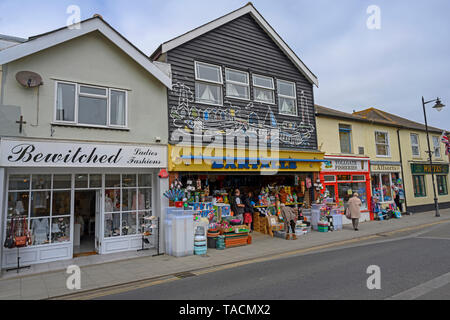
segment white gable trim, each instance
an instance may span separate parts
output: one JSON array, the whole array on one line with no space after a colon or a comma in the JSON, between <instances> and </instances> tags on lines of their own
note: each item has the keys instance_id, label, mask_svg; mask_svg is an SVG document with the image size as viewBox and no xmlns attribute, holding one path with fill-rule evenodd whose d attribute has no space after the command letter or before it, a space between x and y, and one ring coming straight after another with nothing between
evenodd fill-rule
<instances>
[{"instance_id":1,"label":"white gable trim","mask_svg":"<svg viewBox=\"0 0 450 320\"><path fill-rule=\"evenodd\" d=\"M288 46L275 31L251 4L249 4L241 8L213 21L184 34L172 40L162 44L161 49L161 53L165 53L212 30L219 27L244 15L250 13L261 27L267 32L272 39L289 58L309 81L317 86L318 86L318 79L306 66Z\"/></svg>"},{"instance_id":2,"label":"white gable trim","mask_svg":"<svg viewBox=\"0 0 450 320\"><path fill-rule=\"evenodd\" d=\"M8 63L59 44L84 35L97 30L121 49L135 61L166 86L170 89L172 88L172 80L158 68L142 53L133 46L113 29L99 18L92 19L81 22L81 29L73 29L65 28L36 38L9 48L0 51L0 65Z\"/></svg>"}]
</instances>

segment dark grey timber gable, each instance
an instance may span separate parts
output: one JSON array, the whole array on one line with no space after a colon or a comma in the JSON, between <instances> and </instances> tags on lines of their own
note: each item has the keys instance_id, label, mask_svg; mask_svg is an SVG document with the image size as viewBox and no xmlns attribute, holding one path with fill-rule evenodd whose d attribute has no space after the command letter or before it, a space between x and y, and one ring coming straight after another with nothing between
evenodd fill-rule
<instances>
[{"instance_id":1,"label":"dark grey timber gable","mask_svg":"<svg viewBox=\"0 0 450 320\"><path fill-rule=\"evenodd\" d=\"M312 150L317 150L316 124L314 108L313 85L298 69L269 36L257 23L250 14L246 14L175 48L165 53L165 61L171 65L173 88L168 95L169 117L169 134L178 129L185 129L189 132L199 125L205 130L210 128L207 120L221 120L226 128L234 127L244 130L259 128L280 130L280 140L279 145L281 149ZM217 65L222 67L223 85L223 107L217 106L211 106L195 102L195 61L204 62ZM250 85L250 101L242 100L226 97L225 67L248 72ZM277 79L295 82L297 98L297 116L292 116L279 114L276 84ZM274 78L275 90L275 105L253 101L252 73ZM203 115L207 110L207 116Z\"/></svg>"}]
</instances>

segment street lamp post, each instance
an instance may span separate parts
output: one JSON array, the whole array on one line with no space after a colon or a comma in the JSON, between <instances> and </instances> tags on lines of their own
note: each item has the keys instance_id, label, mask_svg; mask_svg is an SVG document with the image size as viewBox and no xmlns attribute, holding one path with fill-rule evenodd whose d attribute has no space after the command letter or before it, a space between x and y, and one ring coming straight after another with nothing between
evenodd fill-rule
<instances>
[{"instance_id":1,"label":"street lamp post","mask_svg":"<svg viewBox=\"0 0 450 320\"><path fill-rule=\"evenodd\" d=\"M429 134L427 122L426 112L425 105L432 102L435 102L435 105L432 107L438 111L438 112L442 110L443 107L446 107L441 102L439 98L428 101L425 101L423 96L422 98L423 110L424 115L425 123L427 138L428 152L427 152L429 156L430 167L432 178L433 189L434 195L435 211L435 215L436 217L440 217L438 202L438 198L437 198L435 182L434 175L432 157L432 152L430 147Z\"/></svg>"}]
</instances>

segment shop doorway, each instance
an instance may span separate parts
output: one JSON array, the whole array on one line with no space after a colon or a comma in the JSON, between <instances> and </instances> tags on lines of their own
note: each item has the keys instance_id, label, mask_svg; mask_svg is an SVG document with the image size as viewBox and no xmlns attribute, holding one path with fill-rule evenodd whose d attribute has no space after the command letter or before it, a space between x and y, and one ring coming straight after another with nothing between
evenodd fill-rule
<instances>
[{"instance_id":1,"label":"shop doorway","mask_svg":"<svg viewBox=\"0 0 450 320\"><path fill-rule=\"evenodd\" d=\"M75 221L74 226L74 239L73 256L75 257L99 254L99 245L100 207L100 191L96 190L80 190L75 192L74 217Z\"/></svg>"}]
</instances>

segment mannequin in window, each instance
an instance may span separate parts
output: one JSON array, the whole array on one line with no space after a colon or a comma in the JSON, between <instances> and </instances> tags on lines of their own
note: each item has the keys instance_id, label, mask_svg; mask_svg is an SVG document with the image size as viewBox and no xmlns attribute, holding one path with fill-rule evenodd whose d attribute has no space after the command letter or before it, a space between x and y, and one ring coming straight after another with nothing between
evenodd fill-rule
<instances>
[{"instance_id":1,"label":"mannequin in window","mask_svg":"<svg viewBox=\"0 0 450 320\"><path fill-rule=\"evenodd\" d=\"M23 214L25 210L24 209L23 202L20 200L16 202L16 213L17 215L21 215Z\"/></svg>"},{"instance_id":2,"label":"mannequin in window","mask_svg":"<svg viewBox=\"0 0 450 320\"><path fill-rule=\"evenodd\" d=\"M114 207L112 199L109 197L109 193L106 193L105 200L105 212L112 212L114 211Z\"/></svg>"},{"instance_id":3,"label":"mannequin in window","mask_svg":"<svg viewBox=\"0 0 450 320\"><path fill-rule=\"evenodd\" d=\"M48 219L40 218L38 219L34 219L32 225L32 233L34 236L34 245L37 245L45 243L48 239L49 228Z\"/></svg>"},{"instance_id":4,"label":"mannequin in window","mask_svg":"<svg viewBox=\"0 0 450 320\"><path fill-rule=\"evenodd\" d=\"M138 194L133 196L132 210L136 210L137 209L141 210L144 209L145 198L143 194L140 192L138 192Z\"/></svg>"}]
</instances>

